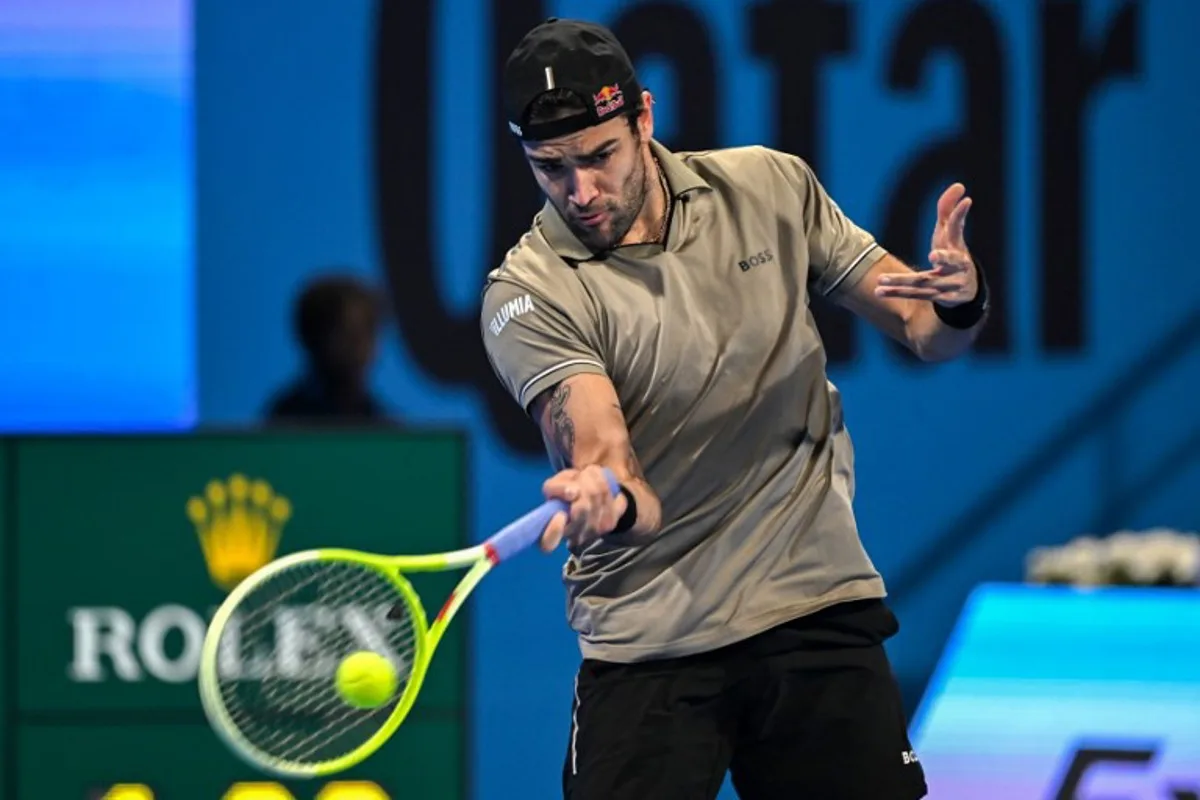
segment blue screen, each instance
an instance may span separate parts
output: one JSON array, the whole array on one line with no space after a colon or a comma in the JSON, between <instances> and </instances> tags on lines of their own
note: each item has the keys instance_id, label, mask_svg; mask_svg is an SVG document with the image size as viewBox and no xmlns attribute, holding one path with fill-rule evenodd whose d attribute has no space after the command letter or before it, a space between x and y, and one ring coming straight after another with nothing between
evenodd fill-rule
<instances>
[{"instance_id":1,"label":"blue screen","mask_svg":"<svg viewBox=\"0 0 1200 800\"><path fill-rule=\"evenodd\" d=\"M1120 589L1086 590L986 585L971 596L913 723L913 743L927 773L931 798L938 800L1047 800L1051 798L1165 798L1194 796L1178 792L1200 792L1200 591Z\"/></svg>"},{"instance_id":2,"label":"blue screen","mask_svg":"<svg viewBox=\"0 0 1200 800\"><path fill-rule=\"evenodd\" d=\"M192 274L190 12L187 0L104 0L5 0L0 10L0 324L0 431L172 429L191 425L195 419L193 278Z\"/></svg>"}]
</instances>

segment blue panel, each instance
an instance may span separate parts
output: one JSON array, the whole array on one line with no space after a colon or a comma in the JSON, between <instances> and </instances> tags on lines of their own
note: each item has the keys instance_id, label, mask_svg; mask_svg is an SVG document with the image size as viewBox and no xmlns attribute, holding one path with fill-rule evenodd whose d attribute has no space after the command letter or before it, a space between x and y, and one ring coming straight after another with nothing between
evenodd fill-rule
<instances>
[{"instance_id":1,"label":"blue panel","mask_svg":"<svg viewBox=\"0 0 1200 800\"><path fill-rule=\"evenodd\" d=\"M1200 791L1200 592L1184 590L1082 590L986 585L972 594L913 724L914 744L929 776L930 796L942 800L1039 800L1058 796L1073 771L1080 776L1068 797L1171 797L1170 790Z\"/></svg>"},{"instance_id":2,"label":"blue panel","mask_svg":"<svg viewBox=\"0 0 1200 800\"><path fill-rule=\"evenodd\" d=\"M109 0L95 6L75 0L7 0L0 7L0 251L0 430L125 429L174 428L190 425L196 417L194 393L191 171L190 7L187 0Z\"/></svg>"}]
</instances>

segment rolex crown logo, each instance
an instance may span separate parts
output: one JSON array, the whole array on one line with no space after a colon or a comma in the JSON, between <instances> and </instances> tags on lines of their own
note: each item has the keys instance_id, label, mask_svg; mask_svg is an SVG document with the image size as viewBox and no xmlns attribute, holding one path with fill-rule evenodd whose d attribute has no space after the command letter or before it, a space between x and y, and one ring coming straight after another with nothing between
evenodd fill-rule
<instances>
[{"instance_id":1,"label":"rolex crown logo","mask_svg":"<svg viewBox=\"0 0 1200 800\"><path fill-rule=\"evenodd\" d=\"M265 480L251 481L241 474L234 474L225 481L213 480L207 484L204 495L191 497L186 504L187 516L195 526L210 577L217 586L227 591L274 558L282 529L292 514L288 499L277 494Z\"/></svg>"}]
</instances>

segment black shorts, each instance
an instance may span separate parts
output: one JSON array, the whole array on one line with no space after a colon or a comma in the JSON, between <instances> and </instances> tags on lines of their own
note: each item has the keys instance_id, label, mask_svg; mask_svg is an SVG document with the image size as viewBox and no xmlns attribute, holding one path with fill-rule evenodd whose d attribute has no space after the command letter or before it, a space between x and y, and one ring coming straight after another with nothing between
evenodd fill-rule
<instances>
[{"instance_id":1,"label":"black shorts","mask_svg":"<svg viewBox=\"0 0 1200 800\"><path fill-rule=\"evenodd\" d=\"M563 779L564 797L570 800L713 800L729 771L740 800L919 800L927 791L923 770L909 742L900 693L881 643L897 631L896 619L881 601L842 604L716 651L679 658L625 665L585 660L579 670Z\"/></svg>"}]
</instances>

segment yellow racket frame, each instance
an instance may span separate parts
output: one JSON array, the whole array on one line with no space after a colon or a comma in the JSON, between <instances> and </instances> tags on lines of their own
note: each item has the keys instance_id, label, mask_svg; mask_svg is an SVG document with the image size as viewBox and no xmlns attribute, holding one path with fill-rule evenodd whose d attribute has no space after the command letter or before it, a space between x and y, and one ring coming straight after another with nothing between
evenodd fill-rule
<instances>
[{"instance_id":1,"label":"yellow racket frame","mask_svg":"<svg viewBox=\"0 0 1200 800\"><path fill-rule=\"evenodd\" d=\"M360 763L380 749L402 724L415 703L434 653L447 627L474 588L494 565L486 545L478 546L445 553L416 556L385 556L348 549L313 549L283 556L251 574L230 593L216 611L208 627L201 651L198 681L201 703L210 724L226 745L248 763L276 776L291 778L318 778L342 772ZM412 618L415 650L411 672L401 697L389 717L374 735L353 751L337 758L315 763L300 763L274 757L256 747L241 734L222 701L218 673L218 644L225 627L242 601L259 586L277 574L302 563L335 562L350 563L373 569L388 580L408 607ZM403 573L448 571L467 567L466 572L430 626L420 598Z\"/></svg>"}]
</instances>

